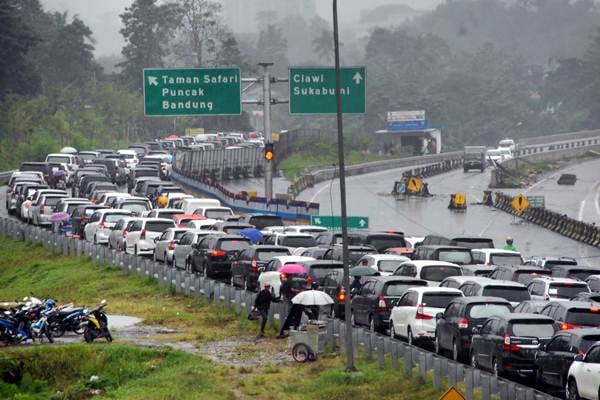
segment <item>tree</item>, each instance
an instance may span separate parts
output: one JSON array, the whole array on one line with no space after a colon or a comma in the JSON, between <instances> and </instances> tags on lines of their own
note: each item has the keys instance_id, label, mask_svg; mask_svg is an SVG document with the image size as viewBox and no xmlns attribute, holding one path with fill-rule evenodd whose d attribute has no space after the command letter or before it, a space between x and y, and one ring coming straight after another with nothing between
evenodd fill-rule
<instances>
[{"instance_id":1,"label":"tree","mask_svg":"<svg viewBox=\"0 0 600 400\"><path fill-rule=\"evenodd\" d=\"M169 53L167 45L172 37L179 18L178 7L171 3L157 5L157 0L136 0L120 16L124 26L120 31L127 43L121 50L125 60L117 65L122 68L121 78L130 88L141 92L143 87L142 76L143 68L164 67L164 59Z\"/></svg>"},{"instance_id":2,"label":"tree","mask_svg":"<svg viewBox=\"0 0 600 400\"><path fill-rule=\"evenodd\" d=\"M327 29L323 29L319 35L312 40L314 52L318 54L320 58L326 62L324 63L330 62L333 58L334 52L333 39L333 35L331 31Z\"/></svg>"},{"instance_id":3,"label":"tree","mask_svg":"<svg viewBox=\"0 0 600 400\"><path fill-rule=\"evenodd\" d=\"M283 37L281 29L275 25L268 25L266 29L260 31L256 47L256 52L254 55L254 59L255 63L264 62L271 62L275 63L273 70L273 74L287 74L287 70L289 63L287 56L287 42Z\"/></svg>"},{"instance_id":4,"label":"tree","mask_svg":"<svg viewBox=\"0 0 600 400\"><path fill-rule=\"evenodd\" d=\"M7 0L0 3L0 98L9 93L31 95L39 91L40 87L40 76L35 72L31 60L27 58L28 53L40 39L35 34L30 26L25 23L18 8L19 2L15 0Z\"/></svg>"}]
</instances>

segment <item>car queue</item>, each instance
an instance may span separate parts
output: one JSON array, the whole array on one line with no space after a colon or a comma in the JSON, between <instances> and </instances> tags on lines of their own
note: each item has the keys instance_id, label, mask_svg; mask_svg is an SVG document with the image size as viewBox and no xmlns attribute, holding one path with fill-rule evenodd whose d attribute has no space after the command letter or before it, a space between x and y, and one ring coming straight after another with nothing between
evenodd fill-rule
<instances>
[{"instance_id":1,"label":"car queue","mask_svg":"<svg viewBox=\"0 0 600 400\"><path fill-rule=\"evenodd\" d=\"M236 287L257 291L268 284L275 298L281 298L281 283L285 282L300 290L316 288L326 291L336 301L326 313L333 317L344 318L344 304L350 301L353 324L421 346L431 347L438 353L499 375L531 379L546 390L564 391L568 399L599 398L600 348L600 267L578 265L575 259L543 256L526 258L517 251L497 249L491 239L465 235L453 239L431 234L423 238L411 237L399 231L356 231L349 234L349 253L351 272L361 284L349 293L344 291L341 234L321 227L286 225L279 216L266 214L238 215L217 200L193 197L169 182L168 152L157 142L114 151L81 152L77 154L50 153L45 163L26 162L8 181L6 210L29 223L135 255L151 257L172 267L227 282ZM66 187L61 189L50 162L64 164Z\"/></svg>"}]
</instances>

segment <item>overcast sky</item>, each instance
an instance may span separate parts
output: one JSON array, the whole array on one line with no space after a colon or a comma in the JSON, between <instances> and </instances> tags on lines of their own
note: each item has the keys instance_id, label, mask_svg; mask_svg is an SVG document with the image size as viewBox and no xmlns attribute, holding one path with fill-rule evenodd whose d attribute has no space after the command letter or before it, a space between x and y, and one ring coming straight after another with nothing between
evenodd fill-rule
<instances>
[{"instance_id":1,"label":"overcast sky","mask_svg":"<svg viewBox=\"0 0 600 400\"><path fill-rule=\"evenodd\" d=\"M71 16L77 14L93 31L96 42L96 55L103 55L118 54L123 45L123 39L119 32L121 22L118 16L125 8L131 4L133 0L41 0L46 10L61 11L68 11ZM385 4L405 4L419 10L430 9L443 2L443 0L338 0L339 13L341 22L349 22L358 18L361 9L372 8ZM322 17L330 21L331 9L331 2L326 0L317 0L317 11ZM243 1L254 1L252 0L239 0ZM284 1L295 1L293 0L280 0Z\"/></svg>"}]
</instances>

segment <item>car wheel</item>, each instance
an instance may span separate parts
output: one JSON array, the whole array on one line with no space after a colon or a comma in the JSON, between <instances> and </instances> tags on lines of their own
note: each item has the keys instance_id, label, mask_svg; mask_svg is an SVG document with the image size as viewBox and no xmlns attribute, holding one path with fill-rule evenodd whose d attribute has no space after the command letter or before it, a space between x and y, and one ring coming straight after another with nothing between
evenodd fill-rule
<instances>
[{"instance_id":1,"label":"car wheel","mask_svg":"<svg viewBox=\"0 0 600 400\"><path fill-rule=\"evenodd\" d=\"M390 336L394 339L398 339L399 337L396 332L395 329L394 324L392 320L390 320Z\"/></svg>"},{"instance_id":2,"label":"car wheel","mask_svg":"<svg viewBox=\"0 0 600 400\"><path fill-rule=\"evenodd\" d=\"M410 327L410 325L407 330L407 341L409 345L414 345L414 339L412 331Z\"/></svg>"},{"instance_id":3,"label":"car wheel","mask_svg":"<svg viewBox=\"0 0 600 400\"><path fill-rule=\"evenodd\" d=\"M567 383L565 390L565 396L567 400L580 400L580 395L579 397L577 385L575 379L571 378Z\"/></svg>"},{"instance_id":4,"label":"car wheel","mask_svg":"<svg viewBox=\"0 0 600 400\"><path fill-rule=\"evenodd\" d=\"M460 357L461 358L459 349L458 344L455 339L454 341L453 339L452 346L452 356L454 361L460 361Z\"/></svg>"},{"instance_id":5,"label":"car wheel","mask_svg":"<svg viewBox=\"0 0 600 400\"><path fill-rule=\"evenodd\" d=\"M492 362L492 370L493 374L497 377L500 377L502 373L501 368L497 359L495 357Z\"/></svg>"},{"instance_id":6,"label":"car wheel","mask_svg":"<svg viewBox=\"0 0 600 400\"><path fill-rule=\"evenodd\" d=\"M435 339L434 343L435 353L439 355L442 355L443 351L440 343L440 339L439 335L436 330L435 335Z\"/></svg>"},{"instance_id":7,"label":"car wheel","mask_svg":"<svg viewBox=\"0 0 600 400\"><path fill-rule=\"evenodd\" d=\"M474 351L472 351L470 355L470 364L472 368L478 368L478 365Z\"/></svg>"}]
</instances>

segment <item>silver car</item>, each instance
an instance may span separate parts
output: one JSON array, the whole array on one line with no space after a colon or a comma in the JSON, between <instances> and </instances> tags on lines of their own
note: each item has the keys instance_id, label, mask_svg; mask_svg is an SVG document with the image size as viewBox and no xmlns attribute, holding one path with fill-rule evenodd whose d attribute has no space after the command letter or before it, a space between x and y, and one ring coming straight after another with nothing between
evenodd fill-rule
<instances>
[{"instance_id":1,"label":"silver car","mask_svg":"<svg viewBox=\"0 0 600 400\"><path fill-rule=\"evenodd\" d=\"M191 230L190 228L169 228L159 237L155 239L154 261L160 261L168 265L172 264L174 251L180 240L183 235Z\"/></svg>"},{"instance_id":2,"label":"silver car","mask_svg":"<svg viewBox=\"0 0 600 400\"><path fill-rule=\"evenodd\" d=\"M210 235L224 235L225 233L220 231L206 230L192 230L184 234L175 248L174 252L172 265L176 268L185 269L189 269L190 265L190 261L189 257L193 250L193 245L197 244L201 238Z\"/></svg>"},{"instance_id":3,"label":"silver car","mask_svg":"<svg viewBox=\"0 0 600 400\"><path fill-rule=\"evenodd\" d=\"M32 207L30 211L33 225L51 225L50 216L54 213L54 208L59 201L64 198L68 197L65 193L64 195L58 194L50 194L46 195L42 195L38 200Z\"/></svg>"},{"instance_id":4,"label":"silver car","mask_svg":"<svg viewBox=\"0 0 600 400\"><path fill-rule=\"evenodd\" d=\"M119 219L111 230L111 231L108 237L108 245L110 249L114 249L124 251L125 245L124 246L125 241L126 229L130 221L136 220L140 220L140 218L126 216Z\"/></svg>"}]
</instances>

